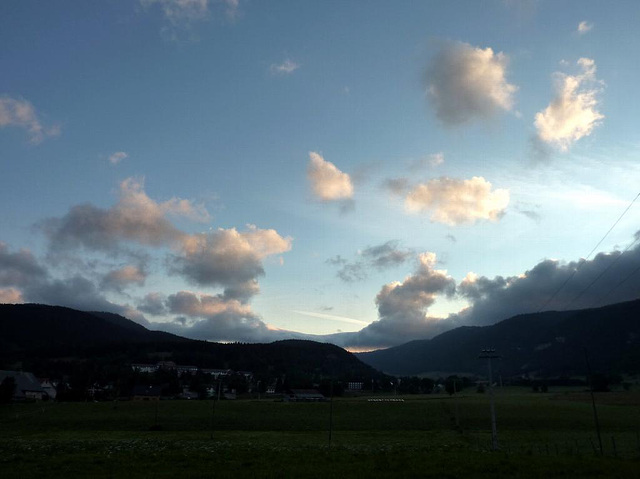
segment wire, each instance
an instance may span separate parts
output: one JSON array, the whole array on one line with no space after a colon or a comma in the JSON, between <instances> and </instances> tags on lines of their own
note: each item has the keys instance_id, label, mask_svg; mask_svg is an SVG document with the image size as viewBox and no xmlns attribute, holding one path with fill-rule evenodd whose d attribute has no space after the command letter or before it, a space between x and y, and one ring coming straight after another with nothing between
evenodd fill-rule
<instances>
[{"instance_id":1,"label":"wire","mask_svg":"<svg viewBox=\"0 0 640 479\"><path fill-rule=\"evenodd\" d=\"M611 293L623 284L632 277L639 271L640 271L640 266L639 266L633 270L630 274L626 276L623 280L619 282L613 287L604 295L600 298L599 303L603 304L606 299L611 295ZM593 302L591 306L593 306Z\"/></svg>"},{"instance_id":2,"label":"wire","mask_svg":"<svg viewBox=\"0 0 640 479\"><path fill-rule=\"evenodd\" d=\"M615 227L625 215L640 196L640 191L605 234L589 253L585 258L585 261L578 264L578 265L571 274L553 294L544 304L538 311L538 313L544 310L555 298L558 294L577 273L580 269L587 261L595 251L602 243L609 234ZM591 285L586 288L588 289ZM570 303L574 302L572 300Z\"/></svg>"},{"instance_id":3,"label":"wire","mask_svg":"<svg viewBox=\"0 0 640 479\"><path fill-rule=\"evenodd\" d=\"M627 246L624 251L615 258L595 279L591 281L592 282L570 301L565 306L562 310L565 310L572 304L576 301L594 284L608 271L612 268L627 251L635 244L640 240L640 236L635 239L632 243Z\"/></svg>"}]
</instances>

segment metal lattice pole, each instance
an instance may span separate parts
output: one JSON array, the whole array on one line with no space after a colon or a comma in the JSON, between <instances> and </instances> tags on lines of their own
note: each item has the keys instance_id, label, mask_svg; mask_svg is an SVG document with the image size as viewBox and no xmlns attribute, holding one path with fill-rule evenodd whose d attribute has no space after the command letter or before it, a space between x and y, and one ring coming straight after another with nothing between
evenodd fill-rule
<instances>
[{"instance_id":1,"label":"metal lattice pole","mask_svg":"<svg viewBox=\"0 0 640 479\"><path fill-rule=\"evenodd\" d=\"M492 450L494 451L498 450L497 426L496 421L495 406L492 373L492 359L497 359L501 357L496 354L496 350L492 348L482 350L478 358L481 359L487 359L488 361L489 384L490 400L491 423L492 431Z\"/></svg>"}]
</instances>

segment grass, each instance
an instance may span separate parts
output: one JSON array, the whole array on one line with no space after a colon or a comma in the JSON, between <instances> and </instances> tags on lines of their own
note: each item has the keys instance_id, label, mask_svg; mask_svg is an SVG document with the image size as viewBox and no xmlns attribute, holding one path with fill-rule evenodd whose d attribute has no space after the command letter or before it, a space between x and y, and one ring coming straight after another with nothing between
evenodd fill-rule
<instances>
[{"instance_id":1,"label":"grass","mask_svg":"<svg viewBox=\"0 0 640 479\"><path fill-rule=\"evenodd\" d=\"M514 388L497 393L496 398L500 452L490 452L489 396L471 393L452 399L447 396L408 396L404 402L368 402L364 399L336 399L333 404L333 432L329 443L329 403L294 404L264 400L223 401L216 404L213 422L211 401L162 401L158 403L50 403L1 405L0 410L0 477L149 477L282 477L295 476L394 477L636 477L640 461L640 393L611 393L597 397L605 457L593 454L597 443L591 406L578 392L537 394Z\"/></svg>"}]
</instances>

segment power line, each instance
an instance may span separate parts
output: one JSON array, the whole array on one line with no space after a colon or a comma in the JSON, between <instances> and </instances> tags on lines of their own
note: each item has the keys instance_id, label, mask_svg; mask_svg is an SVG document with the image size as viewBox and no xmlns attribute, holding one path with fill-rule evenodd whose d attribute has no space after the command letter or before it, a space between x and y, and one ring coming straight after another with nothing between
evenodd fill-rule
<instances>
[{"instance_id":1,"label":"power line","mask_svg":"<svg viewBox=\"0 0 640 479\"><path fill-rule=\"evenodd\" d=\"M628 275L622 280L619 282L600 298L599 302L602 304L611 294L611 293L627 281L632 277L639 271L640 271L640 266L636 268ZM593 302L592 305L593 307Z\"/></svg>"},{"instance_id":2,"label":"power line","mask_svg":"<svg viewBox=\"0 0 640 479\"><path fill-rule=\"evenodd\" d=\"M576 301L594 284L607 272L611 269L628 250L635 244L640 240L640 236L633 241L633 242L629 244L625 250L616 257L596 278L590 282L588 286L585 288L568 303L564 306L563 310L565 310L572 304Z\"/></svg>"},{"instance_id":3,"label":"power line","mask_svg":"<svg viewBox=\"0 0 640 479\"><path fill-rule=\"evenodd\" d=\"M578 265L571 274L552 295L537 312L543 311L555 298L558 294L568 283L577 273L580 269L582 267L610 233L625 215L640 196L640 191L622 213L605 234L600 240L593 248L585 258L585 261L581 263L578 263Z\"/></svg>"}]
</instances>

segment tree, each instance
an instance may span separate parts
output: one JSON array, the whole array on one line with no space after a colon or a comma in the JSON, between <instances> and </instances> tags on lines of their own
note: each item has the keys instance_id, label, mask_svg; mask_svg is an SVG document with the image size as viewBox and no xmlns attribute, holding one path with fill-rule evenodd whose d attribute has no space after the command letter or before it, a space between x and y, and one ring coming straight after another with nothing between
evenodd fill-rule
<instances>
[{"instance_id":1,"label":"tree","mask_svg":"<svg viewBox=\"0 0 640 479\"><path fill-rule=\"evenodd\" d=\"M15 378L8 376L0 383L0 403L8 403L12 401L13 397L16 387Z\"/></svg>"}]
</instances>

